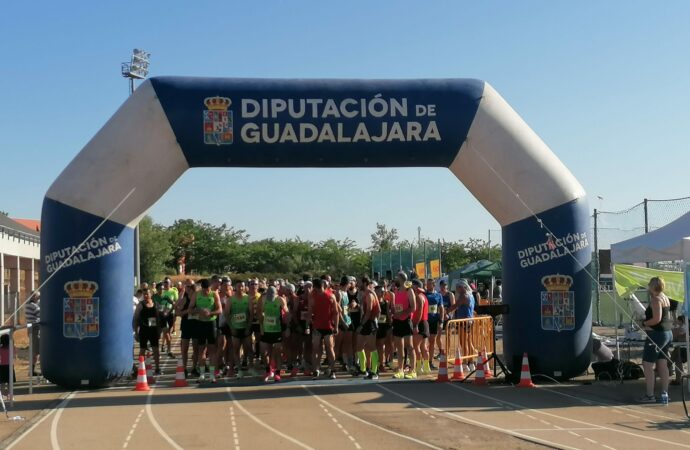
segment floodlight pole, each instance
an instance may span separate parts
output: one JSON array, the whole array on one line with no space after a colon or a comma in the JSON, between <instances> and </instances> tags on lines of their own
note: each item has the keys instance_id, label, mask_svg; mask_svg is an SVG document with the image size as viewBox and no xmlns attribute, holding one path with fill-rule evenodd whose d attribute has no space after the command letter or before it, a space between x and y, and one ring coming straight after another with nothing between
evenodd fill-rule
<instances>
[{"instance_id":1,"label":"floodlight pole","mask_svg":"<svg viewBox=\"0 0 690 450\"><path fill-rule=\"evenodd\" d=\"M135 79L145 79L148 74L149 58L151 54L139 49L134 49L131 58L130 62L121 63L121 73L123 77L128 78L129 84L129 95L133 95L135 88ZM138 224L134 231L134 285L137 286L141 284L140 263L140 229Z\"/></svg>"}]
</instances>

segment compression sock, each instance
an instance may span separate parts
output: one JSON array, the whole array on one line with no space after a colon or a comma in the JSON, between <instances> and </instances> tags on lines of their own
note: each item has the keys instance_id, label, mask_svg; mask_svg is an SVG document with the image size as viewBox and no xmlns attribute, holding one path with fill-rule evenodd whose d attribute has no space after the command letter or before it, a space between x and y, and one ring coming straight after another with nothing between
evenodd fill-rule
<instances>
[{"instance_id":1,"label":"compression sock","mask_svg":"<svg viewBox=\"0 0 690 450\"><path fill-rule=\"evenodd\" d=\"M364 350L362 350L358 352L359 366L361 372L365 372L366 370L366 355Z\"/></svg>"},{"instance_id":2,"label":"compression sock","mask_svg":"<svg viewBox=\"0 0 690 450\"><path fill-rule=\"evenodd\" d=\"M371 370L369 370L373 373L378 373L379 363L379 358L378 351L372 351L371 354Z\"/></svg>"},{"instance_id":3,"label":"compression sock","mask_svg":"<svg viewBox=\"0 0 690 450\"><path fill-rule=\"evenodd\" d=\"M425 373L429 373L431 372L430 365L430 361L428 360L423 360L422 363L422 372Z\"/></svg>"}]
</instances>

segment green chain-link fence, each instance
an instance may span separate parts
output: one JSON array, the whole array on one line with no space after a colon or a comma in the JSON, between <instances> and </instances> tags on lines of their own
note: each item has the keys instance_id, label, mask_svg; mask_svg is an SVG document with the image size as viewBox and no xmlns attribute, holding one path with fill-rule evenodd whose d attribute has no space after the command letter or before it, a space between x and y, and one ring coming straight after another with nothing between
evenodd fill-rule
<instances>
[{"instance_id":1,"label":"green chain-link fence","mask_svg":"<svg viewBox=\"0 0 690 450\"><path fill-rule=\"evenodd\" d=\"M430 277L436 263L433 261L438 261L440 271L441 258L440 243L433 243L427 242L420 245L416 245L396 246L390 250L377 252L372 252L372 272L375 278L381 278L392 279L400 270L409 273L413 271L422 277L421 268L424 268L424 277Z\"/></svg>"}]
</instances>

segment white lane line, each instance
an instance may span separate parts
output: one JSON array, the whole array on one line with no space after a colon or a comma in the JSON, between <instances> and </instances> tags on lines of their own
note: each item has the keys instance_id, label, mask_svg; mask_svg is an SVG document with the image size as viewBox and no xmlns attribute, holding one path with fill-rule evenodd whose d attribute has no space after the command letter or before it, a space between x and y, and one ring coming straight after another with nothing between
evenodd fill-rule
<instances>
[{"instance_id":1,"label":"white lane line","mask_svg":"<svg viewBox=\"0 0 690 450\"><path fill-rule=\"evenodd\" d=\"M568 431L568 433L572 435L577 437L581 437L581 435L572 431Z\"/></svg>"},{"instance_id":2,"label":"white lane line","mask_svg":"<svg viewBox=\"0 0 690 450\"><path fill-rule=\"evenodd\" d=\"M11 443L6 447L6 450L10 450L16 445L25 437L35 429L42 423L52 415L57 409L52 409L46 413L37 421L33 425L23 432ZM61 403L65 400L70 393L65 393L60 397Z\"/></svg>"},{"instance_id":3,"label":"white lane line","mask_svg":"<svg viewBox=\"0 0 690 450\"><path fill-rule=\"evenodd\" d=\"M606 448L610 450L616 450L615 448L607 445L601 444L604 448Z\"/></svg>"},{"instance_id":4,"label":"white lane line","mask_svg":"<svg viewBox=\"0 0 690 450\"><path fill-rule=\"evenodd\" d=\"M416 404L435 411L438 413L457 420L461 422L466 423L502 433L506 433L525 440L553 447L554 443L546 440L495 426L486 423L473 420L424 403L413 399L402 394L396 392L380 384L377 387L403 399L412 404ZM571 450L578 450L574 447L571 447L558 444L560 448Z\"/></svg>"},{"instance_id":5,"label":"white lane line","mask_svg":"<svg viewBox=\"0 0 690 450\"><path fill-rule=\"evenodd\" d=\"M240 450L239 441L239 436L237 432L236 422L235 417L234 406L230 406L230 415L233 434L233 438L235 443L235 450Z\"/></svg>"},{"instance_id":6,"label":"white lane line","mask_svg":"<svg viewBox=\"0 0 690 450\"><path fill-rule=\"evenodd\" d=\"M544 411L532 409L516 403L498 399L494 397L476 392L470 389L453 384L446 383L449 387L492 401L499 401L517 408L525 409L536 414L539 414L587 426L602 428L613 432L662 443L686 448L690 448L690 446L682 443L670 441L641 434L631 432L601 425L594 424L584 421L562 416Z\"/></svg>"},{"instance_id":7,"label":"white lane line","mask_svg":"<svg viewBox=\"0 0 690 450\"><path fill-rule=\"evenodd\" d=\"M437 450L442 450L441 448L407 435L393 431L366 421L339 408L320 397L304 385L300 386L311 394L311 395L331 408L352 419L370 426L379 430L416 443L423 446Z\"/></svg>"},{"instance_id":8,"label":"white lane line","mask_svg":"<svg viewBox=\"0 0 690 450\"><path fill-rule=\"evenodd\" d=\"M349 434L349 432L338 422L336 418L332 416L330 412L325 408L324 404L320 402L319 405L327 415L332 418L331 419L338 427L353 443L357 449L361 449L361 447L357 442L353 436Z\"/></svg>"},{"instance_id":9,"label":"white lane line","mask_svg":"<svg viewBox=\"0 0 690 450\"><path fill-rule=\"evenodd\" d=\"M74 398L77 392L72 392L57 406L55 414L51 423L50 437L51 441L51 445L53 450L59 450L60 448L58 441L57 432L57 426L64 409L71 399Z\"/></svg>"},{"instance_id":10,"label":"white lane line","mask_svg":"<svg viewBox=\"0 0 690 450\"><path fill-rule=\"evenodd\" d=\"M238 402L232 392L230 387L226 387L226 392L231 400L234 404L241 411L251 419L258 424L281 437L285 439L302 448L309 450L314 450L313 448L298 440L286 434L285 434L269 425L251 413Z\"/></svg>"},{"instance_id":11,"label":"white lane line","mask_svg":"<svg viewBox=\"0 0 690 450\"><path fill-rule=\"evenodd\" d=\"M152 409L152 396L155 388L151 388L147 397L146 408L147 415L151 423L156 430L161 436L165 440L176 450L183 450L160 426L154 416Z\"/></svg>"},{"instance_id":12,"label":"white lane line","mask_svg":"<svg viewBox=\"0 0 690 450\"><path fill-rule=\"evenodd\" d=\"M592 439L585 437L584 439L589 442L593 444L598 445L598 442Z\"/></svg>"},{"instance_id":13,"label":"white lane line","mask_svg":"<svg viewBox=\"0 0 690 450\"><path fill-rule=\"evenodd\" d=\"M556 426L554 430L554 428L516 428L508 430L509 431L537 432L538 431L546 431L550 432L557 431L571 432L576 431L605 431L599 428L564 428Z\"/></svg>"},{"instance_id":14,"label":"white lane line","mask_svg":"<svg viewBox=\"0 0 690 450\"><path fill-rule=\"evenodd\" d=\"M123 444L122 448L125 449L128 447L129 442L131 439L145 410L146 409L141 409L132 426Z\"/></svg>"}]
</instances>

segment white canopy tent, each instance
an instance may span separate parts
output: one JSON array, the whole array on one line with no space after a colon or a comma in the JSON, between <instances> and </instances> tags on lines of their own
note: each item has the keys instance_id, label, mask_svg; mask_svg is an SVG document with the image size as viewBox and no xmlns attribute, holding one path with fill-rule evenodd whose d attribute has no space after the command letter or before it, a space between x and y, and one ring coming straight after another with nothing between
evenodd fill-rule
<instances>
[{"instance_id":1,"label":"white canopy tent","mask_svg":"<svg viewBox=\"0 0 690 450\"><path fill-rule=\"evenodd\" d=\"M684 261L684 297L685 323L686 349L690 349L690 332L688 320L690 316L689 299L690 255L690 211L674 221L658 229L643 235L611 245L611 258L612 264L621 263L639 263L669 261Z\"/></svg>"}]
</instances>

